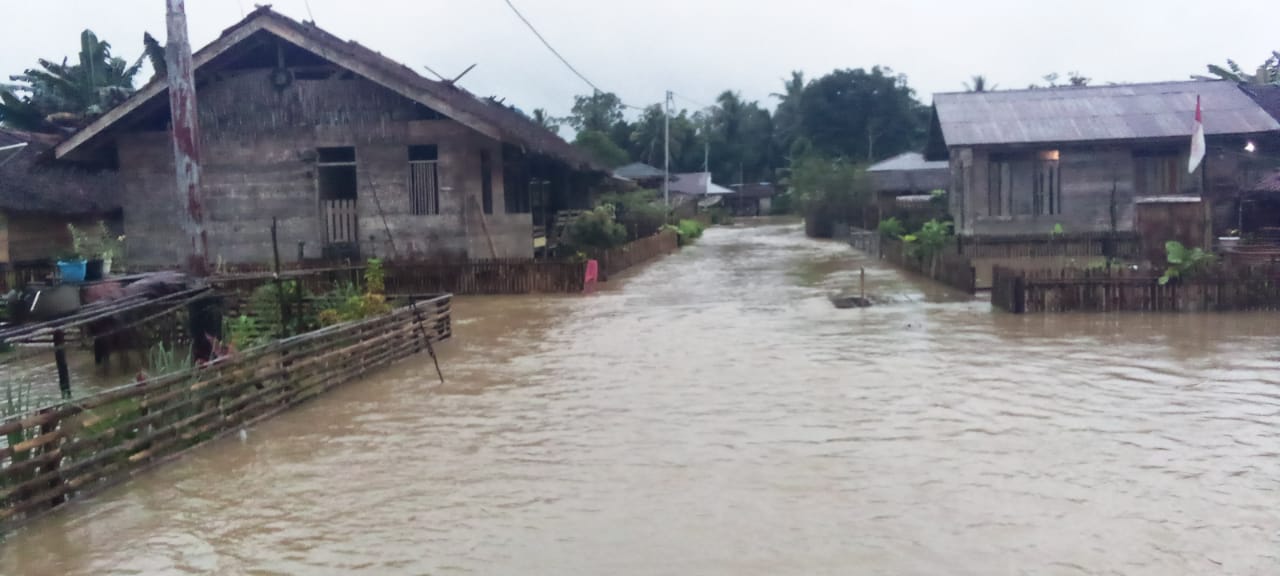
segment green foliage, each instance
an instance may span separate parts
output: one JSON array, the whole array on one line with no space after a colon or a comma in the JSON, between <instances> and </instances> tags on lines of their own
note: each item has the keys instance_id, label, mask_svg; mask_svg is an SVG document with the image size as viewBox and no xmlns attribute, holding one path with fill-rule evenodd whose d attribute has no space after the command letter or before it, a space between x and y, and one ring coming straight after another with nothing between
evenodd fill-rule
<instances>
[{"instance_id":1,"label":"green foliage","mask_svg":"<svg viewBox=\"0 0 1280 576\"><path fill-rule=\"evenodd\" d=\"M246 315L242 315L236 318L224 318L225 341L234 349L243 350L255 347L262 344L265 336L263 329L259 326L255 318Z\"/></svg>"},{"instance_id":2,"label":"green foliage","mask_svg":"<svg viewBox=\"0 0 1280 576\"><path fill-rule=\"evenodd\" d=\"M700 238L706 227L699 221L690 219L684 219L679 221L675 227L678 237L678 243L683 246L691 243Z\"/></svg>"},{"instance_id":3,"label":"green foliage","mask_svg":"<svg viewBox=\"0 0 1280 576\"><path fill-rule=\"evenodd\" d=\"M575 101L567 121L577 132L597 132L603 134L608 133L611 127L624 120L623 114L624 106L616 94L605 92L596 92L590 95L583 95L575 96Z\"/></svg>"},{"instance_id":4,"label":"green foliage","mask_svg":"<svg viewBox=\"0 0 1280 576\"><path fill-rule=\"evenodd\" d=\"M603 132L592 130L578 132L573 144L581 149L599 164L610 168L614 168L624 165L630 160L626 151L613 142L609 135Z\"/></svg>"},{"instance_id":5,"label":"green foliage","mask_svg":"<svg viewBox=\"0 0 1280 576\"><path fill-rule=\"evenodd\" d=\"M819 236L829 236L832 223L841 222L862 225L864 211L871 203L874 197L871 179L861 166L842 159L830 159L817 156L806 156L793 160L789 178L792 200L808 220L813 220L813 226Z\"/></svg>"},{"instance_id":6,"label":"green foliage","mask_svg":"<svg viewBox=\"0 0 1280 576\"><path fill-rule=\"evenodd\" d=\"M314 295L304 288L301 295L297 294L299 287L294 280L279 282L279 288L274 282L262 285L253 291L248 302L248 310L256 319L264 334L273 337L283 337L289 334L300 332L315 324L315 319L307 307L296 311L302 316L289 318L289 325L285 326L285 319L280 303L282 290L285 305L291 313L295 312L295 302L300 299L305 302L313 299Z\"/></svg>"},{"instance_id":7,"label":"green foliage","mask_svg":"<svg viewBox=\"0 0 1280 576\"><path fill-rule=\"evenodd\" d=\"M1050 233L1051 237L1059 237L1065 234L1065 230L1061 223L1055 223Z\"/></svg>"},{"instance_id":8,"label":"green foliage","mask_svg":"<svg viewBox=\"0 0 1280 576\"><path fill-rule=\"evenodd\" d=\"M567 227L565 243L571 251L591 252L608 249L624 244L627 240L627 230L616 221L614 207L610 204L602 204L594 209L584 213Z\"/></svg>"},{"instance_id":9,"label":"green foliage","mask_svg":"<svg viewBox=\"0 0 1280 576\"><path fill-rule=\"evenodd\" d=\"M371 258L367 260L364 278L366 285L366 292L373 294L385 294L385 272L382 261L376 258Z\"/></svg>"},{"instance_id":10,"label":"green foliage","mask_svg":"<svg viewBox=\"0 0 1280 576\"><path fill-rule=\"evenodd\" d=\"M148 366L154 376L161 376L191 369L194 365L194 358L190 347L166 347L164 342L158 342L148 350Z\"/></svg>"},{"instance_id":11,"label":"green foliage","mask_svg":"<svg viewBox=\"0 0 1280 576\"><path fill-rule=\"evenodd\" d=\"M887 238L898 239L902 238L906 232L905 228L901 221L895 217L891 217L881 221L878 226L878 231L881 237Z\"/></svg>"},{"instance_id":12,"label":"green foliage","mask_svg":"<svg viewBox=\"0 0 1280 576\"><path fill-rule=\"evenodd\" d=\"M819 153L827 156L871 160L888 157L920 146L926 136L928 109L918 102L905 77L885 67L875 66L871 70L857 69L837 70L810 83L805 89L800 101L801 131Z\"/></svg>"},{"instance_id":13,"label":"green foliage","mask_svg":"<svg viewBox=\"0 0 1280 576\"><path fill-rule=\"evenodd\" d=\"M1273 51L1270 57L1265 60L1260 67L1255 70L1246 71L1233 60L1227 60L1227 67L1212 64L1208 64L1208 72L1216 78L1239 83L1280 85L1280 51Z\"/></svg>"},{"instance_id":14,"label":"green foliage","mask_svg":"<svg viewBox=\"0 0 1280 576\"><path fill-rule=\"evenodd\" d=\"M1202 273L1216 261L1216 256L1198 247L1189 249L1179 242L1173 240L1166 242L1166 251L1167 261L1169 265L1164 274L1159 278L1158 283L1163 286L1175 279L1193 277Z\"/></svg>"},{"instance_id":15,"label":"green foliage","mask_svg":"<svg viewBox=\"0 0 1280 576\"><path fill-rule=\"evenodd\" d=\"M707 215L712 225L732 225L734 221L732 216L724 207L714 207L707 211Z\"/></svg>"},{"instance_id":16,"label":"green foliage","mask_svg":"<svg viewBox=\"0 0 1280 576\"><path fill-rule=\"evenodd\" d=\"M89 259L101 258L106 259L122 255L125 236L116 236L109 231L104 221L99 221L96 226L88 229L82 229L69 222L66 226L72 238L72 251L81 257Z\"/></svg>"},{"instance_id":17,"label":"green foliage","mask_svg":"<svg viewBox=\"0 0 1280 576\"><path fill-rule=\"evenodd\" d=\"M0 123L13 128L38 132L56 132L78 128L127 98L133 91L133 80L141 67L141 59L131 64L120 58L112 56L110 43L99 40L90 29L81 33L81 46L76 64L68 64L66 57L60 63L43 59L38 60L39 67L27 70L22 74L11 78L20 83L7 89L0 87Z\"/></svg>"},{"instance_id":18,"label":"green foliage","mask_svg":"<svg viewBox=\"0 0 1280 576\"><path fill-rule=\"evenodd\" d=\"M910 244L909 250L912 255L922 261L927 261L945 250L952 236L952 224L934 219L923 224L918 232L903 236L903 241Z\"/></svg>"},{"instance_id":19,"label":"green foliage","mask_svg":"<svg viewBox=\"0 0 1280 576\"><path fill-rule=\"evenodd\" d=\"M659 192L652 190L639 190L623 193L612 193L601 196L599 203L613 205L615 220L625 228L629 238L633 240L650 236L657 232L667 220L668 211L659 199Z\"/></svg>"}]
</instances>

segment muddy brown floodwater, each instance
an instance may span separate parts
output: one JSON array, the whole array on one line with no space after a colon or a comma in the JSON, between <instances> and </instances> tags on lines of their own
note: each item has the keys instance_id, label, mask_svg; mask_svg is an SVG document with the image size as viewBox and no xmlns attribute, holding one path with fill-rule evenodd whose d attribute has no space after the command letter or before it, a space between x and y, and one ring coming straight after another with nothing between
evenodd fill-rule
<instances>
[{"instance_id":1,"label":"muddy brown floodwater","mask_svg":"<svg viewBox=\"0 0 1280 576\"><path fill-rule=\"evenodd\" d=\"M441 350L447 385L437 384L428 359L416 358L369 381L352 384L250 430L246 441L226 439L29 525L0 546L4 574L554 574L669 575L888 574L899 575L1280 574L1280 316L1264 314L1010 316L864 259L844 245L807 240L794 224L710 230L698 245L651 265L589 297L462 299L456 307L456 339ZM891 302L866 310L834 310L826 297L853 284L862 265L868 266L868 290Z\"/></svg>"}]
</instances>

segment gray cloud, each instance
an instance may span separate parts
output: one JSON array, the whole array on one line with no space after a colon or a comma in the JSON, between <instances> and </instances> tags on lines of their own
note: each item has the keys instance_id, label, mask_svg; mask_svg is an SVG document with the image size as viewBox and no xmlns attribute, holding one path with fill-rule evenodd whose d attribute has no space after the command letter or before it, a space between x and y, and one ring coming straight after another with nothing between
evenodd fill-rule
<instances>
[{"instance_id":1,"label":"gray cloud","mask_svg":"<svg viewBox=\"0 0 1280 576\"><path fill-rule=\"evenodd\" d=\"M1007 0L850 0L841 2L818 0L515 0L517 5L570 61L598 85L636 106L659 102L667 88L696 101L709 102L723 89L738 89L749 99L766 100L791 70L804 70L811 78L836 68L887 65L907 75L924 102L932 92L959 90L970 75L981 73L1004 88L1022 88L1047 73L1077 70L1099 82L1182 79L1203 71L1205 63L1234 58L1246 67L1254 66L1280 44L1274 33L1274 0L1232 0L1208 4L1186 0L1081 0L1074 2ZM355 40L424 72L423 63L448 76L479 64L460 84L481 95L501 95L525 110L539 107L566 114L574 95L591 91L538 43L501 0L309 0L318 24L341 37ZM89 27L111 43L118 55L131 59L140 55L143 30L164 38L163 0L5 0L7 19L0 69L7 76L35 64L36 57L58 58L75 54L80 30ZM199 48L254 7L252 0L187 0L192 39ZM273 8L294 18L308 19L304 0L278 0Z\"/></svg>"}]
</instances>

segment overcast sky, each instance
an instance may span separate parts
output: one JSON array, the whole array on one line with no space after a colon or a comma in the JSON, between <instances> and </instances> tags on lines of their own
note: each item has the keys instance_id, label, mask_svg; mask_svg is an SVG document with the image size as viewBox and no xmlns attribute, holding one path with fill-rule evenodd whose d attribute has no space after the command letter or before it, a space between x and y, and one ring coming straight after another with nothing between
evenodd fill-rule
<instances>
[{"instance_id":1,"label":"overcast sky","mask_svg":"<svg viewBox=\"0 0 1280 576\"><path fill-rule=\"evenodd\" d=\"M971 74L983 74L1003 88L1023 88L1050 72L1079 71L1099 83L1186 79L1209 63L1234 58L1246 67L1256 67L1280 42L1276 26L1277 0L1078 0L1070 2L1024 0L512 0L557 49L601 89L618 93L626 103L640 106L660 101L667 88L692 101L707 103L726 88L740 91L748 99L765 101L791 70L803 70L810 78L836 69L887 65L904 74L926 104L934 92L959 90ZM471 64L479 64L460 84L479 95L501 95L522 109L546 108L558 115L567 112L573 96L591 91L548 52L501 0L308 0L316 23L343 38L353 39L422 71L423 63L446 75L455 75ZM164 39L164 0L1 0L6 19L0 58L0 74L13 74L33 65L38 57L57 58L77 52L79 31L89 27L113 45L115 54L131 60L139 55L144 30ZM209 42L254 6L254 0L187 0L190 33L196 49ZM305 0L277 0L273 8L296 19L309 19Z\"/></svg>"}]
</instances>

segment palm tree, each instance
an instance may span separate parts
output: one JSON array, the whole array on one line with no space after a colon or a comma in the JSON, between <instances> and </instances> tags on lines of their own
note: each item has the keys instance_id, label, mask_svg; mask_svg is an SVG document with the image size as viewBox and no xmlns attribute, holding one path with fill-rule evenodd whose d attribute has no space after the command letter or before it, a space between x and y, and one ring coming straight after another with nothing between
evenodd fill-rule
<instances>
[{"instance_id":1,"label":"palm tree","mask_svg":"<svg viewBox=\"0 0 1280 576\"><path fill-rule=\"evenodd\" d=\"M1212 76L1208 77L1202 76L1193 76L1198 79L1215 79L1226 80L1238 83L1280 85L1280 51L1273 51L1271 56L1252 74L1245 72L1235 61L1228 59L1226 67L1210 64L1206 67Z\"/></svg>"},{"instance_id":2,"label":"palm tree","mask_svg":"<svg viewBox=\"0 0 1280 576\"><path fill-rule=\"evenodd\" d=\"M559 125L561 120L551 116L545 109L539 108L533 110L531 120L540 126L549 130L554 133L558 133Z\"/></svg>"},{"instance_id":3,"label":"palm tree","mask_svg":"<svg viewBox=\"0 0 1280 576\"><path fill-rule=\"evenodd\" d=\"M964 82L963 84L967 92L978 93L997 90L998 85L989 83L988 79L983 75L974 75L969 82Z\"/></svg>"},{"instance_id":4,"label":"palm tree","mask_svg":"<svg viewBox=\"0 0 1280 576\"><path fill-rule=\"evenodd\" d=\"M112 56L110 44L100 40L91 30L84 30L81 35L81 48L76 64L70 65L65 58L60 64L43 59L37 60L41 68L25 70L24 74L12 76L11 80L22 83L15 87L0 89L0 122L15 128L41 132L50 132L74 130L127 98L134 91L133 80L142 66L142 57L130 65L124 59Z\"/></svg>"}]
</instances>

